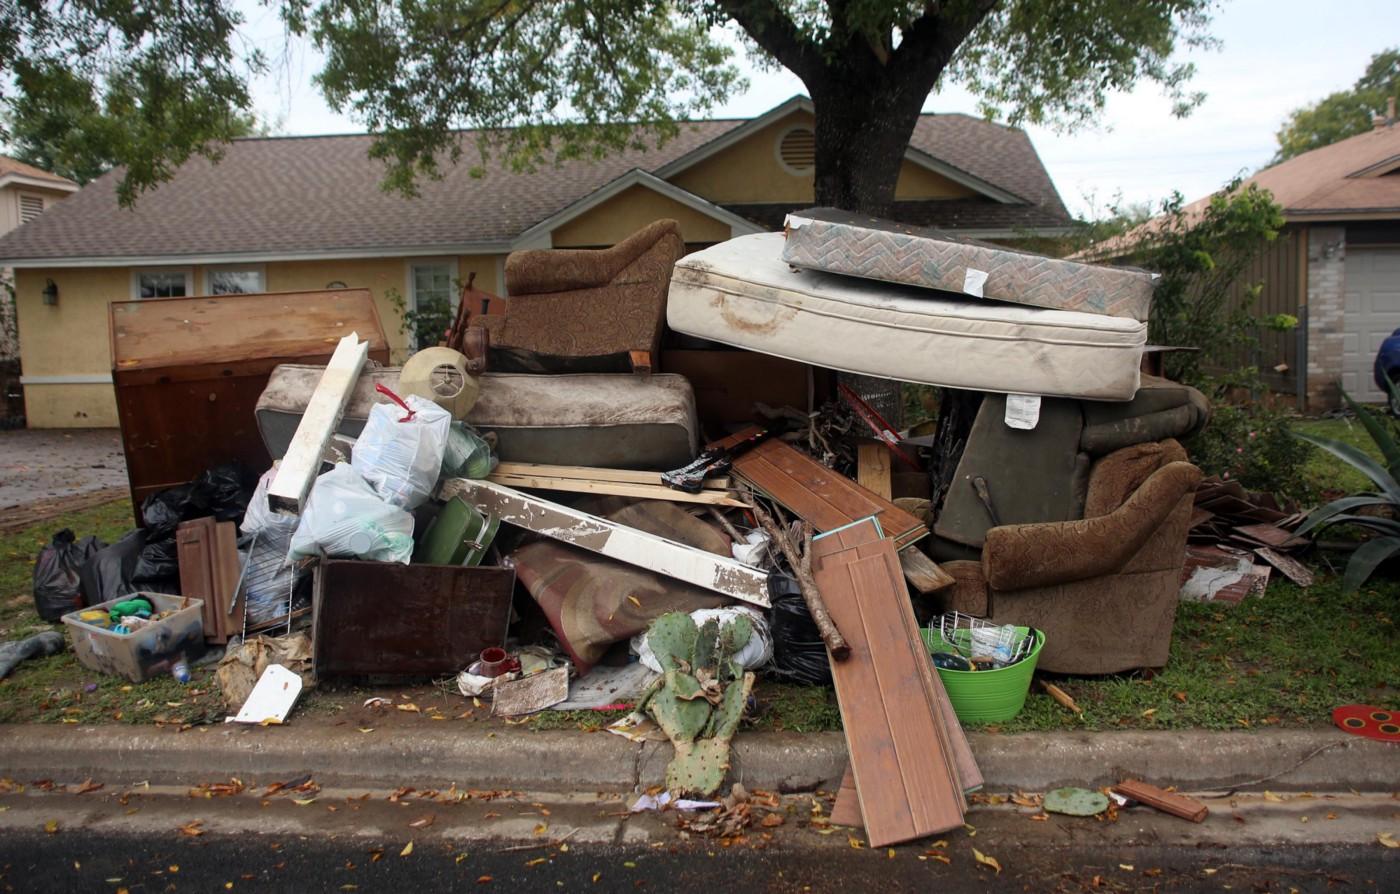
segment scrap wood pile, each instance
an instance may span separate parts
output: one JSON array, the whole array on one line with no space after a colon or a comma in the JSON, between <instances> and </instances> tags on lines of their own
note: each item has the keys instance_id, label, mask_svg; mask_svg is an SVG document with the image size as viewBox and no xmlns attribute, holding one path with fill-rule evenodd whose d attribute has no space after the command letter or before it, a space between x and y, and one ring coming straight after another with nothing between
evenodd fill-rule
<instances>
[{"instance_id":1,"label":"scrap wood pile","mask_svg":"<svg viewBox=\"0 0 1400 894\"><path fill-rule=\"evenodd\" d=\"M392 367L374 303L367 290L197 299L210 327L192 339L184 299L112 305L115 379L134 497L145 502L136 546L90 558L111 574L78 592L92 616L65 615L84 663L141 680L223 647L220 678L238 720L282 722L301 687L323 680L446 678L463 696L490 699L501 716L555 709L633 708L609 730L633 739L668 738L675 750L665 781L676 797L717 792L756 676L835 687L851 759L836 810L879 846L953 829L982 778L960 723L1006 719L1020 711L1036 668L1109 672L1152 664L1171 630L1134 630L1133 619L1177 598L1172 565L1139 576L1140 601L1113 599L1121 618L1076 610L1135 559L1122 542L1168 557L1185 549L1185 515L1174 511L1199 479L1175 440L1203 426L1208 409L1194 389L1139 376L1153 278L1137 270L1088 267L821 209L791 217L786 232L740 237L686 257L676 222L658 221L603 252L518 251L507 260L505 300L468 284L445 340ZM858 384L882 380L942 386L940 430L929 440L908 439ZM230 460L261 476L241 476L234 510L187 498L157 524L145 509L170 502L168 485ZM150 608L173 613L133 632L107 626L109 597L164 592ZM1051 541L1049 565L1028 566L1007 531L1028 522ZM171 381L196 382L210 400L186 405ZM173 554L157 579L135 566ZM113 664L108 638L134 663Z\"/></svg>"},{"instance_id":2,"label":"scrap wood pile","mask_svg":"<svg viewBox=\"0 0 1400 894\"><path fill-rule=\"evenodd\" d=\"M1314 574L1296 557L1313 543L1310 539L1293 533L1307 515L1294 504L1282 505L1270 494L1247 491L1239 482L1210 478L1202 480L1195 495L1183 574L1183 598L1192 600L1238 602L1249 596L1263 593L1274 570L1301 587L1311 586Z\"/></svg>"}]
</instances>

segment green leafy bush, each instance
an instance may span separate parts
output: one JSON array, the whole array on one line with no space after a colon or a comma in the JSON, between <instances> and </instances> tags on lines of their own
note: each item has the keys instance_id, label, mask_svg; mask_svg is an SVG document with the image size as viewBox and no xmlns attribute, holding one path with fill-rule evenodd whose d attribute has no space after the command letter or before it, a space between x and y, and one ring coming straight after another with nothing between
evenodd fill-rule
<instances>
[{"instance_id":1,"label":"green leafy bush","mask_svg":"<svg viewBox=\"0 0 1400 894\"><path fill-rule=\"evenodd\" d=\"M1292 436L1292 420L1289 415L1261 404L1246 406L1218 403L1213 407L1211 420L1204 430L1184 444L1192 460L1206 474L1240 482L1247 489L1267 492L1306 503L1316 497L1303 472L1310 455L1308 446Z\"/></svg>"}]
</instances>

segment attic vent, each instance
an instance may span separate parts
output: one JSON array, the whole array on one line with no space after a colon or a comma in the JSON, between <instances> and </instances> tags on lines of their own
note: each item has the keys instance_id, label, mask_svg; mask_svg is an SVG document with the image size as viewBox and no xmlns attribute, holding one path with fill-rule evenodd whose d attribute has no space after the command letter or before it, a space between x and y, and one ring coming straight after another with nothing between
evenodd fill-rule
<instances>
[{"instance_id":1,"label":"attic vent","mask_svg":"<svg viewBox=\"0 0 1400 894\"><path fill-rule=\"evenodd\" d=\"M21 223L26 223L40 215L44 209L44 200L42 196L22 195L19 197L20 207L20 219Z\"/></svg>"},{"instance_id":2,"label":"attic vent","mask_svg":"<svg viewBox=\"0 0 1400 894\"><path fill-rule=\"evenodd\" d=\"M806 173L812 170L815 164L815 134L810 128L798 127L788 130L782 137L778 146L778 154L783 165L792 173Z\"/></svg>"}]
</instances>

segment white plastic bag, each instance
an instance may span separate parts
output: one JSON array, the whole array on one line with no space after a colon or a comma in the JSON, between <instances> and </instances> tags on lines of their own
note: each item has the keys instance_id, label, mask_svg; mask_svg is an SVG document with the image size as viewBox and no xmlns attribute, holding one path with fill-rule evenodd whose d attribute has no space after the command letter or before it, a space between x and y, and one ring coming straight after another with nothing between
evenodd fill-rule
<instances>
[{"instance_id":1,"label":"white plastic bag","mask_svg":"<svg viewBox=\"0 0 1400 894\"><path fill-rule=\"evenodd\" d=\"M294 529L298 522L298 516L293 513L272 511L268 499L268 490L281 462L275 460L271 467L259 478L240 526L240 532L245 535L260 533L270 535L277 531Z\"/></svg>"},{"instance_id":2,"label":"white plastic bag","mask_svg":"<svg viewBox=\"0 0 1400 894\"><path fill-rule=\"evenodd\" d=\"M768 663L772 657L772 638L768 623L763 613L747 606L728 606L720 608L696 610L689 613L698 628L711 619L718 619L721 627L728 626L740 615L747 616L752 623L753 632L748 642L735 657L736 662L747 670L758 668ZM637 654L641 663L653 671L661 672L660 665L646 640L646 632L633 636L630 649Z\"/></svg>"},{"instance_id":3,"label":"white plastic bag","mask_svg":"<svg viewBox=\"0 0 1400 894\"><path fill-rule=\"evenodd\" d=\"M452 416L431 401L410 394L403 404L377 404L372 407L362 433L353 446L351 464L384 500L398 507L411 510L426 501L431 495L440 475Z\"/></svg>"},{"instance_id":4,"label":"white plastic bag","mask_svg":"<svg viewBox=\"0 0 1400 894\"><path fill-rule=\"evenodd\" d=\"M413 551L413 515L381 499L355 468L342 463L317 478L312 488L300 522L291 540L290 554L292 558L322 556L359 558L408 564Z\"/></svg>"}]
</instances>

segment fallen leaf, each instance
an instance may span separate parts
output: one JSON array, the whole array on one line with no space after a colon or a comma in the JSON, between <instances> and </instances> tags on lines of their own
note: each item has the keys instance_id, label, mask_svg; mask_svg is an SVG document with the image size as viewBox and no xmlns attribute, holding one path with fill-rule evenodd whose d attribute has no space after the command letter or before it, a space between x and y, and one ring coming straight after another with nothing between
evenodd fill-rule
<instances>
[{"instance_id":1,"label":"fallen leaf","mask_svg":"<svg viewBox=\"0 0 1400 894\"><path fill-rule=\"evenodd\" d=\"M490 875L483 875L478 877L477 884L487 884L493 882L493 877Z\"/></svg>"},{"instance_id":2,"label":"fallen leaf","mask_svg":"<svg viewBox=\"0 0 1400 894\"><path fill-rule=\"evenodd\" d=\"M941 854L929 854L928 857L946 865L951 865L951 860L948 856Z\"/></svg>"},{"instance_id":3,"label":"fallen leaf","mask_svg":"<svg viewBox=\"0 0 1400 894\"><path fill-rule=\"evenodd\" d=\"M601 872L596 872L592 877L592 881L595 885L601 877Z\"/></svg>"},{"instance_id":4,"label":"fallen leaf","mask_svg":"<svg viewBox=\"0 0 1400 894\"><path fill-rule=\"evenodd\" d=\"M776 813L768 813L761 822L761 826L771 828L783 825L786 819L780 814Z\"/></svg>"},{"instance_id":5,"label":"fallen leaf","mask_svg":"<svg viewBox=\"0 0 1400 894\"><path fill-rule=\"evenodd\" d=\"M997 876L1003 868L995 858L985 855L974 847L972 852L976 861L980 864L988 866L994 869Z\"/></svg>"},{"instance_id":6,"label":"fallen leaf","mask_svg":"<svg viewBox=\"0 0 1400 894\"><path fill-rule=\"evenodd\" d=\"M624 861L623 866L630 869L632 868L636 868L636 863L632 861Z\"/></svg>"},{"instance_id":7,"label":"fallen leaf","mask_svg":"<svg viewBox=\"0 0 1400 894\"><path fill-rule=\"evenodd\" d=\"M396 705L397 709L401 711L408 712L419 713L420 710L416 704L410 702L408 703L403 703Z\"/></svg>"},{"instance_id":8,"label":"fallen leaf","mask_svg":"<svg viewBox=\"0 0 1400 894\"><path fill-rule=\"evenodd\" d=\"M1134 871L1135 867L1131 864L1119 864L1119 868L1124 871Z\"/></svg>"},{"instance_id":9,"label":"fallen leaf","mask_svg":"<svg viewBox=\"0 0 1400 894\"><path fill-rule=\"evenodd\" d=\"M55 820L49 820L44 825L44 831L49 834L56 834L59 830L59 823Z\"/></svg>"},{"instance_id":10,"label":"fallen leaf","mask_svg":"<svg viewBox=\"0 0 1400 894\"><path fill-rule=\"evenodd\" d=\"M1155 707L1142 712L1140 716L1143 718L1150 718L1154 716L1157 711Z\"/></svg>"},{"instance_id":11,"label":"fallen leaf","mask_svg":"<svg viewBox=\"0 0 1400 894\"><path fill-rule=\"evenodd\" d=\"M1264 800L1274 802L1282 802L1285 800L1275 793L1266 790L1263 794Z\"/></svg>"},{"instance_id":12,"label":"fallen leaf","mask_svg":"<svg viewBox=\"0 0 1400 894\"><path fill-rule=\"evenodd\" d=\"M408 824L410 828L424 828L433 824L435 816L430 814Z\"/></svg>"},{"instance_id":13,"label":"fallen leaf","mask_svg":"<svg viewBox=\"0 0 1400 894\"><path fill-rule=\"evenodd\" d=\"M887 848L887 859L894 859L896 856L896 851L892 848Z\"/></svg>"},{"instance_id":14,"label":"fallen leaf","mask_svg":"<svg viewBox=\"0 0 1400 894\"><path fill-rule=\"evenodd\" d=\"M376 730L373 728L358 728L358 731L362 733L370 733Z\"/></svg>"},{"instance_id":15,"label":"fallen leaf","mask_svg":"<svg viewBox=\"0 0 1400 894\"><path fill-rule=\"evenodd\" d=\"M544 857L540 857L526 862L525 867L533 867L548 862L548 858Z\"/></svg>"},{"instance_id":16,"label":"fallen leaf","mask_svg":"<svg viewBox=\"0 0 1400 894\"><path fill-rule=\"evenodd\" d=\"M1387 848L1400 848L1400 841L1394 838L1394 833L1388 832L1379 832L1376 837L1378 842L1383 846Z\"/></svg>"},{"instance_id":17,"label":"fallen leaf","mask_svg":"<svg viewBox=\"0 0 1400 894\"><path fill-rule=\"evenodd\" d=\"M409 856L413 851L413 842L414 841L410 840L401 851L400 856L405 857Z\"/></svg>"},{"instance_id":18,"label":"fallen leaf","mask_svg":"<svg viewBox=\"0 0 1400 894\"><path fill-rule=\"evenodd\" d=\"M545 823L538 823L533 830L533 835L537 837L546 834L548 830L548 825Z\"/></svg>"},{"instance_id":19,"label":"fallen leaf","mask_svg":"<svg viewBox=\"0 0 1400 894\"><path fill-rule=\"evenodd\" d=\"M194 820L181 827L178 830L183 834L193 837L197 837L203 835L205 831L201 828L203 820Z\"/></svg>"},{"instance_id":20,"label":"fallen leaf","mask_svg":"<svg viewBox=\"0 0 1400 894\"><path fill-rule=\"evenodd\" d=\"M294 803L299 806L307 806L315 802L317 798L313 798L301 799L293 799Z\"/></svg>"},{"instance_id":21,"label":"fallen leaf","mask_svg":"<svg viewBox=\"0 0 1400 894\"><path fill-rule=\"evenodd\" d=\"M861 840L854 837L848 837L849 846L853 849L860 849L864 846Z\"/></svg>"},{"instance_id":22,"label":"fallen leaf","mask_svg":"<svg viewBox=\"0 0 1400 894\"><path fill-rule=\"evenodd\" d=\"M1029 816L1029 819L1033 821L1046 821L1049 819L1049 815L1043 812L1038 814Z\"/></svg>"},{"instance_id":23,"label":"fallen leaf","mask_svg":"<svg viewBox=\"0 0 1400 894\"><path fill-rule=\"evenodd\" d=\"M468 855L465 853L461 853L456 856L455 861L456 864L460 864L462 862L467 859Z\"/></svg>"},{"instance_id":24,"label":"fallen leaf","mask_svg":"<svg viewBox=\"0 0 1400 894\"><path fill-rule=\"evenodd\" d=\"M104 787L104 783L95 783L89 778L81 784L79 788L76 791L77 794L82 794L98 790Z\"/></svg>"},{"instance_id":25,"label":"fallen leaf","mask_svg":"<svg viewBox=\"0 0 1400 894\"><path fill-rule=\"evenodd\" d=\"M168 871L173 874L179 872L180 867L176 864L173 864L168 867Z\"/></svg>"}]
</instances>

